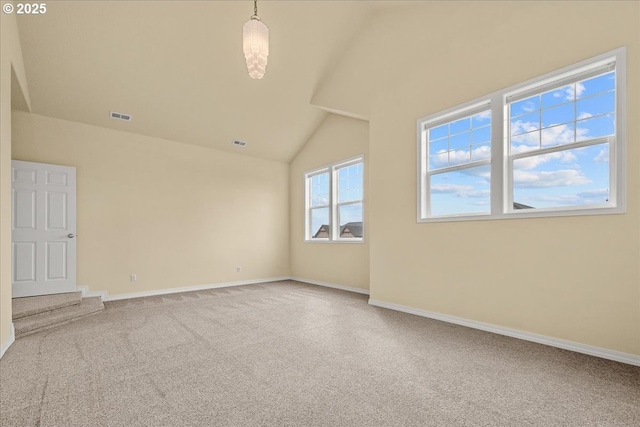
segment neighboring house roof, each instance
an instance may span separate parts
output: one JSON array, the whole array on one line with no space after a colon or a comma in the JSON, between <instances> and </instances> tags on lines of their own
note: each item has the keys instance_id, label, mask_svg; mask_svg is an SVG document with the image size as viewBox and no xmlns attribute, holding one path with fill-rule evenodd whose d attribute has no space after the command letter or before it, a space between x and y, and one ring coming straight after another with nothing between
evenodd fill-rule
<instances>
[{"instance_id":1,"label":"neighboring house roof","mask_svg":"<svg viewBox=\"0 0 640 427\"><path fill-rule=\"evenodd\" d=\"M534 209L534 207L530 206L515 202L513 202L513 209L517 210L524 209Z\"/></svg>"},{"instance_id":2,"label":"neighboring house roof","mask_svg":"<svg viewBox=\"0 0 640 427\"><path fill-rule=\"evenodd\" d=\"M341 226L340 233L341 238L345 233L350 233L353 237L358 238L363 238L363 226L362 222L351 222ZM330 226L326 224L322 224L313 237L314 238L326 237L322 234L326 234L327 238L330 233Z\"/></svg>"},{"instance_id":3,"label":"neighboring house roof","mask_svg":"<svg viewBox=\"0 0 640 427\"><path fill-rule=\"evenodd\" d=\"M363 226L362 222L350 222L341 227L341 233L340 231L341 236L346 233L349 233L354 237L360 238L363 237Z\"/></svg>"},{"instance_id":4,"label":"neighboring house roof","mask_svg":"<svg viewBox=\"0 0 640 427\"><path fill-rule=\"evenodd\" d=\"M319 238L321 234L325 233L327 234L327 238L330 233L330 229L329 225L324 224L320 226L320 227L316 233L313 237L314 238Z\"/></svg>"}]
</instances>

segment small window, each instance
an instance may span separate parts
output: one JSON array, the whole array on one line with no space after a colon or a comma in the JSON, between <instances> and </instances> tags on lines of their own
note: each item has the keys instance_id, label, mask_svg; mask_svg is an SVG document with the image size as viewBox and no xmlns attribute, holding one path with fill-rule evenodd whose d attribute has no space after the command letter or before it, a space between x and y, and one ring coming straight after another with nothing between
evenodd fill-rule
<instances>
[{"instance_id":1,"label":"small window","mask_svg":"<svg viewBox=\"0 0 640 427\"><path fill-rule=\"evenodd\" d=\"M626 50L622 48L617 50L495 93L480 99L418 121L419 174L418 179L418 221L440 221L625 213L625 96Z\"/></svg>"},{"instance_id":2,"label":"small window","mask_svg":"<svg viewBox=\"0 0 640 427\"><path fill-rule=\"evenodd\" d=\"M425 166L425 196L427 216L432 217L478 214L490 214L491 150L491 112L488 101L479 106L473 106L457 110L424 124L424 138Z\"/></svg>"},{"instance_id":3,"label":"small window","mask_svg":"<svg viewBox=\"0 0 640 427\"><path fill-rule=\"evenodd\" d=\"M362 241L364 236L363 217L363 156L327 166L305 174L306 202L305 240L309 241L342 242L355 242Z\"/></svg>"}]
</instances>

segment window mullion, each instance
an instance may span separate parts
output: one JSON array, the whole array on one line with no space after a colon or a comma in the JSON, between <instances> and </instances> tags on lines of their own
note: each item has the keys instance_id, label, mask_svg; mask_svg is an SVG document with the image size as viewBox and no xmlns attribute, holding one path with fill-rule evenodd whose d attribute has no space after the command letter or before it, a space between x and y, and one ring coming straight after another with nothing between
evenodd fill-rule
<instances>
[{"instance_id":1,"label":"window mullion","mask_svg":"<svg viewBox=\"0 0 640 427\"><path fill-rule=\"evenodd\" d=\"M504 188L502 185L504 173L504 164L505 152L508 152L505 143L504 133L508 131L508 127L507 122L504 118L505 112L503 96L500 93L492 95L490 103L491 113L491 172L490 195L491 215L499 215L503 213L503 206Z\"/></svg>"},{"instance_id":2,"label":"window mullion","mask_svg":"<svg viewBox=\"0 0 640 427\"><path fill-rule=\"evenodd\" d=\"M337 215L336 198L336 177L338 172L335 166L331 168L329 184L330 198L329 196L330 210L330 240L337 240L339 233L335 231L339 227Z\"/></svg>"}]
</instances>

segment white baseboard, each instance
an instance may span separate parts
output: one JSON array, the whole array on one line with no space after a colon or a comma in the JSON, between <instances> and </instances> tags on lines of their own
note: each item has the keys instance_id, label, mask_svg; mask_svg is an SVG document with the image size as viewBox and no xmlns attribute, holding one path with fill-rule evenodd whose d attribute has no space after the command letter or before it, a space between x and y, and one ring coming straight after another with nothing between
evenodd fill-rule
<instances>
[{"instance_id":1,"label":"white baseboard","mask_svg":"<svg viewBox=\"0 0 640 427\"><path fill-rule=\"evenodd\" d=\"M232 282L212 284L200 285L175 288L162 289L158 290L137 292L122 294L110 295L105 291L95 292L96 296L100 295L104 301L111 301L145 297L195 291L220 288L240 286L287 280L291 278L287 276L282 277L266 278Z\"/></svg>"},{"instance_id":2,"label":"white baseboard","mask_svg":"<svg viewBox=\"0 0 640 427\"><path fill-rule=\"evenodd\" d=\"M14 342L15 340L15 330L14 325L15 324L11 323L10 330L10 335L6 341L0 346L0 358L2 358L3 357L5 353Z\"/></svg>"},{"instance_id":3,"label":"white baseboard","mask_svg":"<svg viewBox=\"0 0 640 427\"><path fill-rule=\"evenodd\" d=\"M272 278L257 279L241 281L202 285L146 291L122 294L108 295L108 291L89 291L88 286L77 286L77 290L82 292L82 298L95 297L99 297L104 301L111 301L136 298L202 290L239 286L290 280L321 286L338 289L346 291L369 295L369 291L365 289L307 279L298 277L284 276Z\"/></svg>"},{"instance_id":4,"label":"white baseboard","mask_svg":"<svg viewBox=\"0 0 640 427\"><path fill-rule=\"evenodd\" d=\"M579 343L562 339L537 334L486 323L424 310L409 307L398 304L371 299L369 299L369 304L375 306L407 313L468 327L498 334L533 342L563 349L598 357L632 365L640 366L640 356L608 349Z\"/></svg>"},{"instance_id":5,"label":"white baseboard","mask_svg":"<svg viewBox=\"0 0 640 427\"><path fill-rule=\"evenodd\" d=\"M334 284L320 281L298 277L290 277L290 280L326 287L347 291L362 294L369 295L369 290L360 288L343 285L338 284Z\"/></svg>"}]
</instances>

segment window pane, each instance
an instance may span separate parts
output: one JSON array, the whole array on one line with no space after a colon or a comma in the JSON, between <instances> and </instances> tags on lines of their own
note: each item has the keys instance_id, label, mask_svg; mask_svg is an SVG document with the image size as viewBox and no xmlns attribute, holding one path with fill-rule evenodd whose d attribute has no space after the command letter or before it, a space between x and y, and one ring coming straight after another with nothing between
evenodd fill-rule
<instances>
[{"instance_id":1,"label":"window pane","mask_svg":"<svg viewBox=\"0 0 640 427\"><path fill-rule=\"evenodd\" d=\"M543 148L560 145L568 144L574 142L575 138L575 127L573 123L550 127L542 130L541 139L541 145Z\"/></svg>"},{"instance_id":2,"label":"window pane","mask_svg":"<svg viewBox=\"0 0 640 427\"><path fill-rule=\"evenodd\" d=\"M510 105L510 116L514 117L522 115L536 111L540 109L540 96L536 95L536 96L525 99L514 103Z\"/></svg>"},{"instance_id":3,"label":"window pane","mask_svg":"<svg viewBox=\"0 0 640 427\"><path fill-rule=\"evenodd\" d=\"M461 119L450 123L450 133L451 135L463 132L469 131L469 130L471 126L470 118L468 116L467 118Z\"/></svg>"},{"instance_id":4,"label":"window pane","mask_svg":"<svg viewBox=\"0 0 640 427\"><path fill-rule=\"evenodd\" d=\"M491 141L491 126L487 126L478 129L474 129L472 133L472 145L478 145L482 143L489 142Z\"/></svg>"},{"instance_id":5,"label":"window pane","mask_svg":"<svg viewBox=\"0 0 640 427\"><path fill-rule=\"evenodd\" d=\"M342 168L338 170L338 174L339 178L338 183L338 202L342 203L350 201L361 200L362 196L363 179L362 174L362 164L361 163L351 166Z\"/></svg>"},{"instance_id":6,"label":"window pane","mask_svg":"<svg viewBox=\"0 0 640 427\"><path fill-rule=\"evenodd\" d=\"M539 111L534 113L525 115L511 120L511 136L515 135L533 131L540 129L540 115Z\"/></svg>"},{"instance_id":7,"label":"window pane","mask_svg":"<svg viewBox=\"0 0 640 427\"><path fill-rule=\"evenodd\" d=\"M556 107L544 110L541 111L542 117L542 127L544 128L561 124L566 123L572 122L575 120L574 109L575 107L573 103L569 103L571 104L566 104Z\"/></svg>"},{"instance_id":8,"label":"window pane","mask_svg":"<svg viewBox=\"0 0 640 427\"><path fill-rule=\"evenodd\" d=\"M474 146L471 152L471 161L487 160L491 158L491 148L490 144L487 144L479 146Z\"/></svg>"},{"instance_id":9,"label":"window pane","mask_svg":"<svg viewBox=\"0 0 640 427\"><path fill-rule=\"evenodd\" d=\"M613 135L615 132L614 114L610 114L605 116L601 116L589 119L583 120L577 122L577 140L579 141L606 136Z\"/></svg>"},{"instance_id":10,"label":"window pane","mask_svg":"<svg viewBox=\"0 0 640 427\"><path fill-rule=\"evenodd\" d=\"M464 147L468 148L471 144L471 136L470 132L466 132L451 137L449 144L449 150L455 150Z\"/></svg>"},{"instance_id":11,"label":"window pane","mask_svg":"<svg viewBox=\"0 0 640 427\"><path fill-rule=\"evenodd\" d=\"M362 203L354 203L356 204L343 205L338 207L338 212L340 228L340 238L363 238L363 210Z\"/></svg>"},{"instance_id":12,"label":"window pane","mask_svg":"<svg viewBox=\"0 0 640 427\"><path fill-rule=\"evenodd\" d=\"M576 84L577 99L588 97L600 93L613 90L615 89L615 70L606 74L586 80Z\"/></svg>"},{"instance_id":13,"label":"window pane","mask_svg":"<svg viewBox=\"0 0 640 427\"><path fill-rule=\"evenodd\" d=\"M311 238L329 238L330 234L329 221L329 208L317 208L311 210L311 225L310 234Z\"/></svg>"},{"instance_id":14,"label":"window pane","mask_svg":"<svg viewBox=\"0 0 640 427\"><path fill-rule=\"evenodd\" d=\"M444 138L446 139L435 140L437 141L431 141L429 145L429 155L434 155L439 153L448 151L448 138Z\"/></svg>"},{"instance_id":15,"label":"window pane","mask_svg":"<svg viewBox=\"0 0 640 427\"><path fill-rule=\"evenodd\" d=\"M471 162L470 149L468 148L459 150L449 152L449 165L454 166L463 164Z\"/></svg>"},{"instance_id":16,"label":"window pane","mask_svg":"<svg viewBox=\"0 0 640 427\"><path fill-rule=\"evenodd\" d=\"M542 94L542 108L547 108L551 106L568 102L574 101L575 97L575 83L567 86Z\"/></svg>"},{"instance_id":17,"label":"window pane","mask_svg":"<svg viewBox=\"0 0 640 427\"><path fill-rule=\"evenodd\" d=\"M491 114L490 109L482 112L453 121L436 129L440 129L448 126L451 132L448 137L428 141L428 170L432 171L452 166L462 165L474 161L490 159L491 145ZM435 135L441 136L442 131L434 132L429 131L431 138Z\"/></svg>"},{"instance_id":18,"label":"window pane","mask_svg":"<svg viewBox=\"0 0 640 427\"><path fill-rule=\"evenodd\" d=\"M609 191L609 143L586 147L567 150L515 160L513 164L513 200L518 209L545 208L592 205L608 203Z\"/></svg>"},{"instance_id":19,"label":"window pane","mask_svg":"<svg viewBox=\"0 0 640 427\"><path fill-rule=\"evenodd\" d=\"M615 95L613 92L609 92L602 95L597 96L580 100L576 104L576 110L578 115L578 119L585 119L590 117L615 112Z\"/></svg>"},{"instance_id":20,"label":"window pane","mask_svg":"<svg viewBox=\"0 0 640 427\"><path fill-rule=\"evenodd\" d=\"M329 203L329 172L317 175L311 178L311 182L310 189L311 193L310 198L310 207L323 206L327 206Z\"/></svg>"},{"instance_id":21,"label":"window pane","mask_svg":"<svg viewBox=\"0 0 640 427\"><path fill-rule=\"evenodd\" d=\"M429 170L435 170L443 168L448 166L448 161L449 153L445 152L432 156L429 157Z\"/></svg>"},{"instance_id":22,"label":"window pane","mask_svg":"<svg viewBox=\"0 0 640 427\"><path fill-rule=\"evenodd\" d=\"M484 126L490 125L491 123L491 111L484 111L473 116L472 119L472 128L478 128Z\"/></svg>"},{"instance_id":23,"label":"window pane","mask_svg":"<svg viewBox=\"0 0 640 427\"><path fill-rule=\"evenodd\" d=\"M429 131L429 138L430 140L434 140L447 137L449 133L449 126L450 125L447 124L431 129Z\"/></svg>"},{"instance_id":24,"label":"window pane","mask_svg":"<svg viewBox=\"0 0 640 427\"><path fill-rule=\"evenodd\" d=\"M430 207L432 216L439 216L475 213L490 213L490 164L481 166L471 167L462 170L431 175L430 192Z\"/></svg>"},{"instance_id":25,"label":"window pane","mask_svg":"<svg viewBox=\"0 0 640 427\"><path fill-rule=\"evenodd\" d=\"M363 190L360 186L360 188L351 188L349 191L349 200L362 200L363 198Z\"/></svg>"},{"instance_id":26,"label":"window pane","mask_svg":"<svg viewBox=\"0 0 640 427\"><path fill-rule=\"evenodd\" d=\"M539 149L540 145L540 131L532 132L515 136L511 138L511 154L516 154L528 151Z\"/></svg>"}]
</instances>

